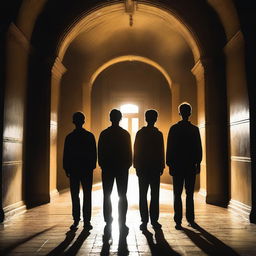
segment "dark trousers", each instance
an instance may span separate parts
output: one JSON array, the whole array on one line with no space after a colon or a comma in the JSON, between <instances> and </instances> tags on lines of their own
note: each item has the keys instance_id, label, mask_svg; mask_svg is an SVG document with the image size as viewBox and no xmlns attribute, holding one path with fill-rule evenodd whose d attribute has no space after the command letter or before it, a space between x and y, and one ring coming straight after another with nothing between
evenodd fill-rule
<instances>
[{"instance_id":1,"label":"dark trousers","mask_svg":"<svg viewBox=\"0 0 256 256\"><path fill-rule=\"evenodd\" d=\"M109 224L113 221L112 214L111 194L113 188L114 180L116 180L117 189L119 198L118 204L119 224L121 226L125 225L126 221L126 217L128 205L126 194L127 193L128 177L128 170L120 170L115 172L107 170L103 170L102 173L103 195L103 211L104 219L107 224Z\"/></svg>"},{"instance_id":2,"label":"dark trousers","mask_svg":"<svg viewBox=\"0 0 256 256\"><path fill-rule=\"evenodd\" d=\"M79 221L80 219L80 200L79 196L80 188L80 184L81 182L83 193L83 219L85 223L89 223L91 219L91 194L92 188L93 172L91 171L84 174L71 174L70 177L70 187L72 203L72 213L74 221Z\"/></svg>"},{"instance_id":3,"label":"dark trousers","mask_svg":"<svg viewBox=\"0 0 256 256\"><path fill-rule=\"evenodd\" d=\"M177 223L181 224L182 220L182 199L181 197L183 189L184 184L185 184L186 196L186 218L188 222L193 222L195 217L194 216L194 200L193 195L194 197L194 191L196 175L195 173L187 173L183 174L175 175L173 177L173 183L174 203L174 221Z\"/></svg>"},{"instance_id":4,"label":"dark trousers","mask_svg":"<svg viewBox=\"0 0 256 256\"><path fill-rule=\"evenodd\" d=\"M160 176L152 177L140 176L139 179L139 206L141 218L141 221L146 224L149 220L149 214L150 212L150 217L151 223L154 223L158 221L159 215L159 196L160 180ZM148 189L150 186L151 193L151 197L149 211L148 210L147 195Z\"/></svg>"}]
</instances>

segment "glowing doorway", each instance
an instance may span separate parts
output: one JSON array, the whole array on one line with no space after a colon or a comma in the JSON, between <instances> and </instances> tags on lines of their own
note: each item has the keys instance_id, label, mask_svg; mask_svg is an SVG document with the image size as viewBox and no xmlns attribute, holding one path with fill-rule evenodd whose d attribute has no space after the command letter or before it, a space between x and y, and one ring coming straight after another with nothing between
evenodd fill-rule
<instances>
[{"instance_id":1,"label":"glowing doorway","mask_svg":"<svg viewBox=\"0 0 256 256\"><path fill-rule=\"evenodd\" d=\"M134 143L135 137L137 132L139 128L139 108L137 105L131 104L125 104L120 106L120 110L122 113L122 119L120 123L120 126L125 129L130 133L131 137L132 144Z\"/></svg>"}]
</instances>

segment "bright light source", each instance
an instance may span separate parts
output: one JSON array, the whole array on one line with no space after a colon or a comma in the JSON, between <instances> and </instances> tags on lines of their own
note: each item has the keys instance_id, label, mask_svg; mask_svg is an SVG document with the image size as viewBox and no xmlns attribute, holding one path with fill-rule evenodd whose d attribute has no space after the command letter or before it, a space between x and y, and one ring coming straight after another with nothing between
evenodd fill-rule
<instances>
[{"instance_id":1,"label":"bright light source","mask_svg":"<svg viewBox=\"0 0 256 256\"><path fill-rule=\"evenodd\" d=\"M120 108L120 110L123 114L125 113L129 114L127 113L138 113L139 111L139 110L138 106L131 104L124 104L126 105L122 105Z\"/></svg>"}]
</instances>

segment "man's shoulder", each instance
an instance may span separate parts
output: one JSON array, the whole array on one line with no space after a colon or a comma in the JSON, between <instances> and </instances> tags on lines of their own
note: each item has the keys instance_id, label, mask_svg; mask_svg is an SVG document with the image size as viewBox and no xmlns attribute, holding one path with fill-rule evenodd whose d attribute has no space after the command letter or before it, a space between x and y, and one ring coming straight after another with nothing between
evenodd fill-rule
<instances>
[{"instance_id":1,"label":"man's shoulder","mask_svg":"<svg viewBox=\"0 0 256 256\"><path fill-rule=\"evenodd\" d=\"M82 131L84 135L88 136L89 137L94 137L94 134L91 132L85 129L82 130L84 131Z\"/></svg>"}]
</instances>

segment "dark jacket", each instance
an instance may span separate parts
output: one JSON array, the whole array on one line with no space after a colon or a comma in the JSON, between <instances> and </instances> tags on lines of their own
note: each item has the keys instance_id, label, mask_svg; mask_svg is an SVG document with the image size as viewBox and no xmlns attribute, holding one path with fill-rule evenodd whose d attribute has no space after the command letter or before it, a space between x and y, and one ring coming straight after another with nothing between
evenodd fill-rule
<instances>
[{"instance_id":1,"label":"dark jacket","mask_svg":"<svg viewBox=\"0 0 256 256\"><path fill-rule=\"evenodd\" d=\"M115 127L111 126L106 129L102 131L99 138L98 147L98 160L99 164L102 169L115 170L128 170L132 164L132 156L131 141L130 134L124 129L119 126Z\"/></svg>"},{"instance_id":2,"label":"dark jacket","mask_svg":"<svg viewBox=\"0 0 256 256\"><path fill-rule=\"evenodd\" d=\"M163 170L165 166L164 153L164 145L162 132L161 132L155 127L144 127L138 131L135 138L134 149L134 159L133 163L137 173L137 175L150 175L154 174L159 175Z\"/></svg>"},{"instance_id":3,"label":"dark jacket","mask_svg":"<svg viewBox=\"0 0 256 256\"><path fill-rule=\"evenodd\" d=\"M166 162L168 166L176 172L177 169L179 172L186 171L195 171L195 165L201 163L202 157L202 151L201 140L200 136L199 129L188 121L180 121L174 125L170 128L168 136L167 145Z\"/></svg>"},{"instance_id":4,"label":"dark jacket","mask_svg":"<svg viewBox=\"0 0 256 256\"><path fill-rule=\"evenodd\" d=\"M96 168L96 162L97 158L96 145L95 139L93 134L86 130L82 128L83 129L76 129L66 136L64 147L63 162L63 167L66 172L71 173L92 170Z\"/></svg>"}]
</instances>

